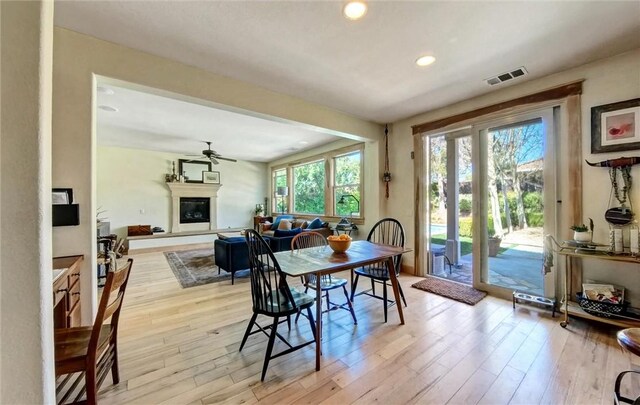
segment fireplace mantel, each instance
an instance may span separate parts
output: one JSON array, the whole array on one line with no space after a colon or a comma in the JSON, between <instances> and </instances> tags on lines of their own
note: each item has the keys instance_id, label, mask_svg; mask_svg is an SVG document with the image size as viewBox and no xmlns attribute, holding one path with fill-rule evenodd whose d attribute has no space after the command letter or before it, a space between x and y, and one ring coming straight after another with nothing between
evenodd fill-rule
<instances>
[{"instance_id":1,"label":"fireplace mantel","mask_svg":"<svg viewBox=\"0 0 640 405\"><path fill-rule=\"evenodd\" d=\"M187 231L206 230L213 230L217 229L217 198L218 190L223 185L215 184L193 183L166 183L171 192L172 204L172 223L171 233ZM210 223L180 224L180 197L191 197L210 198Z\"/></svg>"}]
</instances>

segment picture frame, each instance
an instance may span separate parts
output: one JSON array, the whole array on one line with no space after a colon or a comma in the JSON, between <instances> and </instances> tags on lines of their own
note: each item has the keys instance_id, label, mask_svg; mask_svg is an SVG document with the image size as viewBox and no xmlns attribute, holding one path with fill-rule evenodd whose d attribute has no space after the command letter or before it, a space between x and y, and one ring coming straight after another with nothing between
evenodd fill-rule
<instances>
[{"instance_id":1,"label":"picture frame","mask_svg":"<svg viewBox=\"0 0 640 405\"><path fill-rule=\"evenodd\" d=\"M203 171L202 173L203 183L208 184L220 184L220 172L216 171Z\"/></svg>"},{"instance_id":2,"label":"picture frame","mask_svg":"<svg viewBox=\"0 0 640 405\"><path fill-rule=\"evenodd\" d=\"M52 188L52 205L68 205L73 203L73 192L71 188Z\"/></svg>"},{"instance_id":3,"label":"picture frame","mask_svg":"<svg viewBox=\"0 0 640 405\"><path fill-rule=\"evenodd\" d=\"M640 98L628 100L599 106L591 107L591 153L602 153L627 151L640 149Z\"/></svg>"},{"instance_id":4,"label":"picture frame","mask_svg":"<svg viewBox=\"0 0 640 405\"><path fill-rule=\"evenodd\" d=\"M179 159L179 174L185 176L185 183L203 183L203 178L202 173L205 171L210 171L212 167L210 161L204 161L183 159Z\"/></svg>"}]
</instances>

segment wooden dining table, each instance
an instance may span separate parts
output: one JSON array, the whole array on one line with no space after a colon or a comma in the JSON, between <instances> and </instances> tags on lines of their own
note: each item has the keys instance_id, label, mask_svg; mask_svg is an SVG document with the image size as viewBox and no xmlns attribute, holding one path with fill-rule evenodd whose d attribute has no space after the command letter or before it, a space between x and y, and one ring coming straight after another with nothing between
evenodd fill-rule
<instances>
[{"instance_id":1,"label":"wooden dining table","mask_svg":"<svg viewBox=\"0 0 640 405\"><path fill-rule=\"evenodd\" d=\"M341 271L348 270L367 265L382 262L387 262L392 287L400 321L400 324L404 324L403 310L400 301L399 291L393 258L397 256L412 251L403 247L378 244L366 241L354 241L345 253L334 253L329 246L315 247L290 251L282 251L274 254L282 272L289 276L295 277L315 274L316 280L316 370L320 370L320 366L322 326L321 276Z\"/></svg>"}]
</instances>

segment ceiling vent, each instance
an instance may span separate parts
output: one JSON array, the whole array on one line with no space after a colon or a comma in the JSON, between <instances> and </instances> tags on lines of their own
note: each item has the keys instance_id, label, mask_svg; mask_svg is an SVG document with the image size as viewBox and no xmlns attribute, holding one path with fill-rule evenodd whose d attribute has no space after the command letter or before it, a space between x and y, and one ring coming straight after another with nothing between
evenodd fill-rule
<instances>
[{"instance_id":1,"label":"ceiling vent","mask_svg":"<svg viewBox=\"0 0 640 405\"><path fill-rule=\"evenodd\" d=\"M502 83L506 81L520 77L528 74L527 70L523 67L520 67L510 72L504 73L484 80L490 85L494 85Z\"/></svg>"}]
</instances>

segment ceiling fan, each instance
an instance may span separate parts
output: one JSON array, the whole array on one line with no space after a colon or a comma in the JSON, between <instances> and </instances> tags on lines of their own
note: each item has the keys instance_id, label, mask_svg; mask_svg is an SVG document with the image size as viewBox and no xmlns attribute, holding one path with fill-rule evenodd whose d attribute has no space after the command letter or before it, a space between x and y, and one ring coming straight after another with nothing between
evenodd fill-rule
<instances>
[{"instance_id":1,"label":"ceiling fan","mask_svg":"<svg viewBox=\"0 0 640 405\"><path fill-rule=\"evenodd\" d=\"M233 162L237 162L237 159L227 158L222 156L215 151L211 149L211 142L207 141L203 141L208 145L208 149L203 150L200 155L186 155L192 157L205 158L211 161L215 165L219 164L218 160L223 160Z\"/></svg>"}]
</instances>

